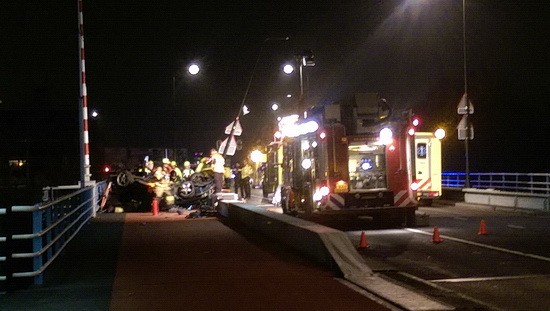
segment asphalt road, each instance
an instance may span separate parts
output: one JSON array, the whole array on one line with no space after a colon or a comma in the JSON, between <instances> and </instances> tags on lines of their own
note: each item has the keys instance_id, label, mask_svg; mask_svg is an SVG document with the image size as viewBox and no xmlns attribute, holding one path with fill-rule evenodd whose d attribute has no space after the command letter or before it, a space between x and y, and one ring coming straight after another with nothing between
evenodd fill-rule
<instances>
[{"instance_id":1,"label":"asphalt road","mask_svg":"<svg viewBox=\"0 0 550 311\"><path fill-rule=\"evenodd\" d=\"M480 307L491 310L550 310L550 226L548 226L550 215L542 213L536 213L459 204L455 206L421 207L420 211L430 215L430 226L419 228L384 230L365 230L369 247L361 252L371 268L417 288L432 296L436 296L460 308ZM361 231L351 231L347 233L354 243L359 243ZM433 243L434 227L438 227L442 243ZM482 219L486 223L487 235L478 235Z\"/></svg>"},{"instance_id":2,"label":"asphalt road","mask_svg":"<svg viewBox=\"0 0 550 311\"><path fill-rule=\"evenodd\" d=\"M368 248L360 250L370 268L395 280L404 286L409 287L454 306L459 310L550 310L550 217L549 213L470 205L461 202L420 208L418 212L429 216L429 225L424 227L380 230L369 230L372 226L365 224L364 230L355 228L346 231L352 243L359 246L361 233L365 233ZM437 226L442 243L433 243L435 226ZM486 234L479 235L482 219L485 223ZM280 212L278 209L265 205L265 208Z\"/></svg>"}]
</instances>

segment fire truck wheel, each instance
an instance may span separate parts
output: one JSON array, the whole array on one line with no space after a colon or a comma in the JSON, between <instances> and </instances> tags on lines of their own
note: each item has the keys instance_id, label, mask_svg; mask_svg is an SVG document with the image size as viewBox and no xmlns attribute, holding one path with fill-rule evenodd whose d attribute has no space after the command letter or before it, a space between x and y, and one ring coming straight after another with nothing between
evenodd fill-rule
<instances>
[{"instance_id":1,"label":"fire truck wheel","mask_svg":"<svg viewBox=\"0 0 550 311\"><path fill-rule=\"evenodd\" d=\"M195 187L193 183L189 181L183 181L177 188L177 195L182 198L189 198L194 196L195 194Z\"/></svg>"},{"instance_id":2,"label":"fire truck wheel","mask_svg":"<svg viewBox=\"0 0 550 311\"><path fill-rule=\"evenodd\" d=\"M123 171L119 173L116 178L117 184L122 187L125 187L129 185L134 182L134 179L131 173L127 171Z\"/></svg>"}]
</instances>

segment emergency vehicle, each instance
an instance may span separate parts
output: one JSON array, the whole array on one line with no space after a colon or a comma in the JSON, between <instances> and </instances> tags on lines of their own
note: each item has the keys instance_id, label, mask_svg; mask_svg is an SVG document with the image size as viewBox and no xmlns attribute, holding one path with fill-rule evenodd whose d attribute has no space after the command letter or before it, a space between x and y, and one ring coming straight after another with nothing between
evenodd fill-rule
<instances>
[{"instance_id":1,"label":"emergency vehicle","mask_svg":"<svg viewBox=\"0 0 550 311\"><path fill-rule=\"evenodd\" d=\"M414 226L416 208L420 199L433 200L441 195L441 143L433 134L425 132L416 134L414 116L410 110L396 115L384 100L369 94L356 94L351 97L332 104L310 109L304 119L296 115L283 118L279 124L279 139L270 144L267 167L276 169L269 175L277 179L279 185L274 196L274 203L280 204L284 212L307 218L331 215L342 215L373 218L380 223Z\"/></svg>"}]
</instances>

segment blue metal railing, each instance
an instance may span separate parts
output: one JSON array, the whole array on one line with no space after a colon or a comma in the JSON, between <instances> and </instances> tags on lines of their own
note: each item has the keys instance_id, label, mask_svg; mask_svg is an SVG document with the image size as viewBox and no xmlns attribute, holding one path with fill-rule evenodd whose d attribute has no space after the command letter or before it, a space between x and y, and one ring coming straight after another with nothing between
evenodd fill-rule
<instances>
[{"instance_id":1,"label":"blue metal railing","mask_svg":"<svg viewBox=\"0 0 550 311\"><path fill-rule=\"evenodd\" d=\"M13 206L7 209L0 209L0 216L3 222L13 221L17 218L23 219L24 224L29 218L32 223L32 232L17 232L14 227L10 230L0 231L0 245L10 243L11 247L1 247L9 252L0 255L0 273L0 282L8 287L11 279L33 277L34 284L43 284L43 273L70 241L76 236L79 231L97 213L100 194L106 189L106 182L103 181L81 189L79 186L62 187L60 188L66 190L72 187L73 192L62 196L56 199L49 197L48 202L40 203L30 206ZM25 263L32 260L32 264ZM22 268L22 271L15 271Z\"/></svg>"},{"instance_id":2,"label":"blue metal railing","mask_svg":"<svg viewBox=\"0 0 550 311\"><path fill-rule=\"evenodd\" d=\"M505 191L524 192L538 194L550 194L550 173L470 173L470 187L480 189L493 189ZM464 188L466 173L458 172L442 172L442 186L450 188Z\"/></svg>"}]
</instances>

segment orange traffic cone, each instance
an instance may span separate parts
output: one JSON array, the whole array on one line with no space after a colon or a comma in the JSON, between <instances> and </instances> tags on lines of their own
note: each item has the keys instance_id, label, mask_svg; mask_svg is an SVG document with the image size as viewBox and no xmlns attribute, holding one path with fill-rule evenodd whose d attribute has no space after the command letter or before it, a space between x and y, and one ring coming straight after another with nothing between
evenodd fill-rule
<instances>
[{"instance_id":1,"label":"orange traffic cone","mask_svg":"<svg viewBox=\"0 0 550 311\"><path fill-rule=\"evenodd\" d=\"M361 249L365 249L369 247L369 245L364 231L361 233L360 240L358 248Z\"/></svg>"},{"instance_id":2,"label":"orange traffic cone","mask_svg":"<svg viewBox=\"0 0 550 311\"><path fill-rule=\"evenodd\" d=\"M159 214L159 204L157 198L154 198L151 205L152 205L152 215L154 216L158 216Z\"/></svg>"},{"instance_id":3,"label":"orange traffic cone","mask_svg":"<svg viewBox=\"0 0 550 311\"><path fill-rule=\"evenodd\" d=\"M438 227L434 227L432 242L438 244L436 243L440 243L443 242L443 241L440 236L439 233L439 229Z\"/></svg>"},{"instance_id":4,"label":"orange traffic cone","mask_svg":"<svg viewBox=\"0 0 550 311\"><path fill-rule=\"evenodd\" d=\"M485 221L482 219L480 222L480 226L479 228L478 235L487 235L487 230Z\"/></svg>"}]
</instances>

